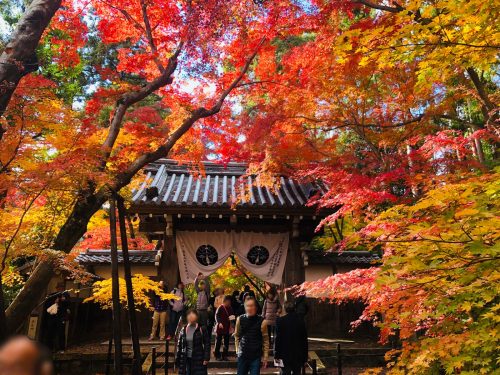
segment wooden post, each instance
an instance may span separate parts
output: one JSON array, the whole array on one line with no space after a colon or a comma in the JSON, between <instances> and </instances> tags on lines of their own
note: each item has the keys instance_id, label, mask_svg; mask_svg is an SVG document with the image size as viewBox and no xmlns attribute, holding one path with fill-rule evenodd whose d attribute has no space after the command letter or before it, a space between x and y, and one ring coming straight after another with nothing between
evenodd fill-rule
<instances>
[{"instance_id":1,"label":"wooden post","mask_svg":"<svg viewBox=\"0 0 500 375\"><path fill-rule=\"evenodd\" d=\"M300 238L299 240L300 233L299 229L300 219L299 217L294 217L292 224L290 240L285 269L284 278L284 283L287 288L294 285L301 284L304 280L304 273L302 257L300 247Z\"/></svg>"},{"instance_id":2,"label":"wooden post","mask_svg":"<svg viewBox=\"0 0 500 375\"><path fill-rule=\"evenodd\" d=\"M336 347L337 355L337 373L338 375L342 375L342 367L341 350L340 343L337 343Z\"/></svg>"},{"instance_id":3,"label":"wooden post","mask_svg":"<svg viewBox=\"0 0 500 375\"><path fill-rule=\"evenodd\" d=\"M129 321L134 357L132 369L133 375L140 375L142 371L141 366L141 355L139 339L133 290L131 270L127 237L125 215L125 208L123 198L117 196L117 202L119 217L120 236L121 238L123 263L124 269L124 275L126 287L128 309Z\"/></svg>"},{"instance_id":4,"label":"wooden post","mask_svg":"<svg viewBox=\"0 0 500 375\"><path fill-rule=\"evenodd\" d=\"M152 358L151 373L152 375L156 375L156 347L153 347L151 352Z\"/></svg>"},{"instance_id":5,"label":"wooden post","mask_svg":"<svg viewBox=\"0 0 500 375\"><path fill-rule=\"evenodd\" d=\"M116 221L116 206L114 198L109 199L110 207L110 225L111 259L112 292L113 324L113 335L115 347L114 360L114 369L116 375L122 375L122 348L121 325L121 308L119 292L119 282L118 259L117 244Z\"/></svg>"},{"instance_id":6,"label":"wooden post","mask_svg":"<svg viewBox=\"0 0 500 375\"><path fill-rule=\"evenodd\" d=\"M169 346L170 340L166 340L165 347L165 351L164 368L164 374L167 375L168 375L169 359Z\"/></svg>"},{"instance_id":7,"label":"wooden post","mask_svg":"<svg viewBox=\"0 0 500 375\"><path fill-rule=\"evenodd\" d=\"M166 226L164 235L163 240L163 252L161 262L160 276L162 280L166 283L166 287L170 290L177 286L179 279L179 267L176 250L174 233L173 224L173 219L171 215L166 215Z\"/></svg>"},{"instance_id":8,"label":"wooden post","mask_svg":"<svg viewBox=\"0 0 500 375\"><path fill-rule=\"evenodd\" d=\"M108 375L110 374L110 366L112 350L113 340L112 336L111 336L108 342L108 348L106 361L105 370L105 374Z\"/></svg>"}]
</instances>

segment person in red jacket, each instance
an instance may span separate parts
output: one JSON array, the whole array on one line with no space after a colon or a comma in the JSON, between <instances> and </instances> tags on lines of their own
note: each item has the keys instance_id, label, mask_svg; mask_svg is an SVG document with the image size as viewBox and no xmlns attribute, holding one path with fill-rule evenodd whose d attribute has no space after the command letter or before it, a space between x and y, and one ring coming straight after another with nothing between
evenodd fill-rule
<instances>
[{"instance_id":1,"label":"person in red jacket","mask_svg":"<svg viewBox=\"0 0 500 375\"><path fill-rule=\"evenodd\" d=\"M232 296L226 295L223 300L223 303L217 308L215 317L216 323L216 338L215 349L214 353L217 360L227 360L228 351L229 347L229 341L230 335L233 330L232 324L235 319L231 306ZM223 352L222 357L220 352L222 341L224 341Z\"/></svg>"}]
</instances>

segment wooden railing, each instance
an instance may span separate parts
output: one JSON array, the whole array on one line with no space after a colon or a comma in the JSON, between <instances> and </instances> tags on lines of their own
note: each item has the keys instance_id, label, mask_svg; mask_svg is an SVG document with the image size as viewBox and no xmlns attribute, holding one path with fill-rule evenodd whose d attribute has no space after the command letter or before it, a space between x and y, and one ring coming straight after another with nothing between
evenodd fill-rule
<instances>
[{"instance_id":1,"label":"wooden railing","mask_svg":"<svg viewBox=\"0 0 500 375\"><path fill-rule=\"evenodd\" d=\"M165 349L163 353L158 353L157 349L156 347L152 347L150 352L143 363L142 368L142 373L146 375L157 375L157 369L161 370L163 368L164 375L168 375L169 367L169 343L168 339L165 343ZM157 363L158 365L158 358L161 358L163 356L163 365L158 368Z\"/></svg>"}]
</instances>

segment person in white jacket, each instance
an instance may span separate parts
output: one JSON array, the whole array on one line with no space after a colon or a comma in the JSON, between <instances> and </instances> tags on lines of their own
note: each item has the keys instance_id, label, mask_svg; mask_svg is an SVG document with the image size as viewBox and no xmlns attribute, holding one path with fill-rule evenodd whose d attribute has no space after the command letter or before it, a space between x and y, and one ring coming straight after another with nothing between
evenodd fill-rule
<instances>
[{"instance_id":1,"label":"person in white jacket","mask_svg":"<svg viewBox=\"0 0 500 375\"><path fill-rule=\"evenodd\" d=\"M167 340L169 340L175 336L176 329L178 325L179 320L182 316L185 306L186 301L186 297L184 291L184 284L181 282L179 282L176 288L175 288L170 292L180 298L179 299L171 300L169 301L170 305L170 313L168 331L168 335Z\"/></svg>"}]
</instances>

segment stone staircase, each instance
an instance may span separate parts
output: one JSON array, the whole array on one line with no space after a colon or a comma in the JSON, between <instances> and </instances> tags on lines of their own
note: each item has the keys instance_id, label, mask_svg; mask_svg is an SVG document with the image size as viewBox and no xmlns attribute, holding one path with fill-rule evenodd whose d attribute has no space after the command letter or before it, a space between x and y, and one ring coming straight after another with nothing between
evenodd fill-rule
<instances>
[{"instance_id":1,"label":"stone staircase","mask_svg":"<svg viewBox=\"0 0 500 375\"><path fill-rule=\"evenodd\" d=\"M317 338L309 338L309 360L316 360L318 374L337 374L337 354L336 347L337 343L341 343L341 352L343 375L359 374L364 369L384 366L384 355L388 349L376 344L372 341L355 341L337 339ZM108 358L108 341L67 349L66 353L55 353L54 358L57 375L82 375L97 374L101 375L106 373L106 367L112 366L112 356ZM140 340L141 350L145 373L152 374L152 353L154 348L156 352L156 358L155 375L165 375L165 352L168 352L168 374L177 374L173 367L174 359L174 343L170 341L167 351L166 341L149 341L145 338ZM231 340L229 356L229 361L218 361L211 357L208 374L236 374L236 360L233 340ZM123 339L124 361L124 374L130 374L132 359L131 339ZM279 374L279 369L272 367L262 370L261 374ZM271 351L269 365L274 364ZM311 374L313 373L309 367L305 373Z\"/></svg>"},{"instance_id":2,"label":"stone staircase","mask_svg":"<svg viewBox=\"0 0 500 375\"><path fill-rule=\"evenodd\" d=\"M237 366L235 349L234 344L234 340L231 338L227 361L223 361L215 359L213 351L215 343L212 339L212 349L211 358L208 365L208 374L236 374L236 370ZM148 346L156 348L156 375L161 375L165 374L165 352L166 346L164 342L149 341L146 343L141 342L141 346ZM168 371L169 374L175 374L176 372L174 368L174 344L170 343L169 347L168 366L169 370ZM269 352L269 367L265 369L261 369L261 374L279 374L279 370L273 367L273 360L272 351ZM143 372L145 374L152 374L152 349L144 361Z\"/></svg>"},{"instance_id":3,"label":"stone staircase","mask_svg":"<svg viewBox=\"0 0 500 375\"><path fill-rule=\"evenodd\" d=\"M310 342L309 360L316 363L317 374L332 373L330 370L336 368L337 362L336 344L334 342L344 341L344 346L350 344L352 347L353 342L346 340L328 340L325 342L323 338L319 343L311 339ZM375 349L367 353L365 348L346 347L342 355L345 366L369 364L370 366L383 364L383 359L386 349ZM144 374L152 374L152 353L154 347L156 354L156 375L165 374L165 355L166 347L165 342L159 341L141 341L141 349L144 351L151 348L144 363L143 370ZM237 363L233 337L231 339L229 353L229 357L227 361L220 361L215 359L212 352L212 357L208 365L208 374L236 374ZM175 374L174 364L174 350L175 346L172 341L168 347L168 374ZM270 349L268 367L267 369L261 369L261 374L279 374L279 369L273 366L273 351ZM306 367L306 374L314 374L313 369L310 367ZM212 339L212 351L214 347L214 343Z\"/></svg>"}]
</instances>

